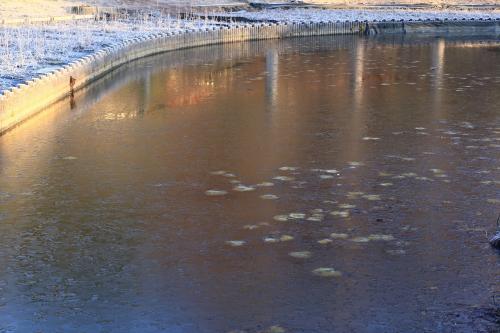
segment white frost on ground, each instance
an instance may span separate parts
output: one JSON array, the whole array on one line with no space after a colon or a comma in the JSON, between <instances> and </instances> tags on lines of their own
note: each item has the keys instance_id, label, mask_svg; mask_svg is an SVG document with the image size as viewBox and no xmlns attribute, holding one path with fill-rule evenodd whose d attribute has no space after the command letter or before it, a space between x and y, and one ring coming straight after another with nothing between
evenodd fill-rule
<instances>
[{"instance_id":1,"label":"white frost on ground","mask_svg":"<svg viewBox=\"0 0 500 333\"><path fill-rule=\"evenodd\" d=\"M42 25L0 27L0 92L21 83L61 67L64 65L111 45L122 42L126 40L161 32L174 32L187 29L205 28L215 23L208 21L179 20L169 17L165 17L158 19L115 21L72 21Z\"/></svg>"},{"instance_id":2,"label":"white frost on ground","mask_svg":"<svg viewBox=\"0 0 500 333\"><path fill-rule=\"evenodd\" d=\"M444 11L440 10L403 10L399 9L395 10L381 10L375 9L371 10L365 9L361 10L347 9L333 10L335 9L316 9L297 8L288 10L280 9L271 9L252 12L244 11L240 11L224 14L227 16L235 16L257 21L268 20L283 22L310 22L333 21L362 21L403 20L407 21L412 20L442 20L446 19L450 20L475 19L500 19L500 11L480 11L448 10Z\"/></svg>"}]
</instances>

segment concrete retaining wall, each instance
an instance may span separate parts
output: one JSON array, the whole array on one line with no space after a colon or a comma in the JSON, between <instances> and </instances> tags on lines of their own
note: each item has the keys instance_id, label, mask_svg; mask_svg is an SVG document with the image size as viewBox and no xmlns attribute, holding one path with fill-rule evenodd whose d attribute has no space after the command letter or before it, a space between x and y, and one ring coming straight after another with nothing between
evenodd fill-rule
<instances>
[{"instance_id":1,"label":"concrete retaining wall","mask_svg":"<svg viewBox=\"0 0 500 333\"><path fill-rule=\"evenodd\" d=\"M50 73L29 81L5 92L0 98L0 134L12 128L48 106L82 88L113 70L133 60L160 53L194 47L224 43L294 37L351 34L408 33L436 33L436 31L444 33L456 32L461 33L468 32L500 35L500 21L434 22L335 22L313 23L283 24L258 24L232 28L220 27L199 31L187 31L175 34L171 33L164 33L131 40L109 47L67 65Z\"/></svg>"}]
</instances>

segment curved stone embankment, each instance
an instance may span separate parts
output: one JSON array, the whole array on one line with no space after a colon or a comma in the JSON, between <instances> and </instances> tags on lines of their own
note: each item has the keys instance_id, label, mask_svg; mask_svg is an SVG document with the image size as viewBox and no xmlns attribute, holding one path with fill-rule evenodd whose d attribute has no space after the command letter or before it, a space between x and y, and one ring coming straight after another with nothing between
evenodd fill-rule
<instances>
[{"instance_id":1,"label":"curved stone embankment","mask_svg":"<svg viewBox=\"0 0 500 333\"><path fill-rule=\"evenodd\" d=\"M166 33L151 35L147 37L134 39L107 48L69 64L53 72L19 85L5 92L0 98L0 134L14 127L43 109L60 100L70 95L117 68L131 61L160 53L187 48L225 43L269 39L310 36L339 35L343 34L420 33L445 34L449 33L472 34L493 34L500 35L500 20L490 21L451 21L373 22L333 22L311 23L275 24L259 24L228 28L220 27L199 31L185 31L181 33Z\"/></svg>"}]
</instances>

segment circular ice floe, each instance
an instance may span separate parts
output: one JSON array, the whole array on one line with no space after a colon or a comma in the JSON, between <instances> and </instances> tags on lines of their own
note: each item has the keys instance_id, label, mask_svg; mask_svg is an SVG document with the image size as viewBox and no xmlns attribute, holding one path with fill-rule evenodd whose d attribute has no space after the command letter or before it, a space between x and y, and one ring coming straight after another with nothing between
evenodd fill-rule
<instances>
[{"instance_id":1,"label":"circular ice floe","mask_svg":"<svg viewBox=\"0 0 500 333\"><path fill-rule=\"evenodd\" d=\"M272 194L263 194L265 195L261 195L260 198L266 200L275 200L280 198L276 195Z\"/></svg>"},{"instance_id":2,"label":"circular ice floe","mask_svg":"<svg viewBox=\"0 0 500 333\"><path fill-rule=\"evenodd\" d=\"M356 207L355 205L349 204L339 204L338 207L342 209L351 209Z\"/></svg>"},{"instance_id":3,"label":"circular ice floe","mask_svg":"<svg viewBox=\"0 0 500 333\"><path fill-rule=\"evenodd\" d=\"M394 236L390 235L380 234L372 234L368 236L369 241L370 240L377 241L391 241L395 239Z\"/></svg>"},{"instance_id":4,"label":"circular ice floe","mask_svg":"<svg viewBox=\"0 0 500 333\"><path fill-rule=\"evenodd\" d=\"M379 172L378 175L382 177L389 177L394 175L391 173L383 172Z\"/></svg>"},{"instance_id":5,"label":"circular ice floe","mask_svg":"<svg viewBox=\"0 0 500 333\"><path fill-rule=\"evenodd\" d=\"M293 240L294 238L293 236L289 235L283 235L280 237L280 241L284 242Z\"/></svg>"},{"instance_id":6,"label":"circular ice floe","mask_svg":"<svg viewBox=\"0 0 500 333\"><path fill-rule=\"evenodd\" d=\"M371 240L367 237L354 237L356 238L352 238L351 241L358 243L366 243L370 241Z\"/></svg>"},{"instance_id":7,"label":"circular ice floe","mask_svg":"<svg viewBox=\"0 0 500 333\"><path fill-rule=\"evenodd\" d=\"M311 257L312 253L308 251L298 251L296 252L291 252L290 251L289 256L300 259L306 259Z\"/></svg>"},{"instance_id":8,"label":"circular ice floe","mask_svg":"<svg viewBox=\"0 0 500 333\"><path fill-rule=\"evenodd\" d=\"M306 216L306 214L302 213L290 213L288 216L293 219L304 219Z\"/></svg>"},{"instance_id":9,"label":"circular ice floe","mask_svg":"<svg viewBox=\"0 0 500 333\"><path fill-rule=\"evenodd\" d=\"M226 171L222 170L217 170L219 171L214 171L210 172L210 174L215 175L223 175L227 173Z\"/></svg>"},{"instance_id":10,"label":"circular ice floe","mask_svg":"<svg viewBox=\"0 0 500 333\"><path fill-rule=\"evenodd\" d=\"M274 220L282 222L287 221L289 219L288 215L277 215L273 217Z\"/></svg>"},{"instance_id":11,"label":"circular ice floe","mask_svg":"<svg viewBox=\"0 0 500 333\"><path fill-rule=\"evenodd\" d=\"M265 243L276 243L280 241L279 239L271 236L267 236L269 237L264 237L263 240Z\"/></svg>"},{"instance_id":12,"label":"circular ice floe","mask_svg":"<svg viewBox=\"0 0 500 333\"><path fill-rule=\"evenodd\" d=\"M223 196L227 194L228 192L224 190L208 190L204 192L208 196Z\"/></svg>"},{"instance_id":13,"label":"circular ice floe","mask_svg":"<svg viewBox=\"0 0 500 333\"><path fill-rule=\"evenodd\" d=\"M362 197L370 201L376 201L381 200L381 199L380 195L370 194L365 194L367 195L363 195Z\"/></svg>"},{"instance_id":14,"label":"circular ice floe","mask_svg":"<svg viewBox=\"0 0 500 333\"><path fill-rule=\"evenodd\" d=\"M226 244L234 247L238 247L242 246L246 244L246 241L240 240L232 240L230 241L226 241Z\"/></svg>"},{"instance_id":15,"label":"circular ice floe","mask_svg":"<svg viewBox=\"0 0 500 333\"><path fill-rule=\"evenodd\" d=\"M342 273L341 272L329 267L321 267L312 271L313 274L323 277L338 277L342 276Z\"/></svg>"},{"instance_id":16,"label":"circular ice floe","mask_svg":"<svg viewBox=\"0 0 500 333\"><path fill-rule=\"evenodd\" d=\"M263 241L266 243L271 243L286 242L291 241L295 238L293 236L289 235L283 235L279 237L271 235L272 236L267 236L263 238Z\"/></svg>"},{"instance_id":17,"label":"circular ice floe","mask_svg":"<svg viewBox=\"0 0 500 333\"><path fill-rule=\"evenodd\" d=\"M333 211L329 213L331 214L329 215L336 216L337 216L345 218L349 217L350 214L349 211Z\"/></svg>"},{"instance_id":18,"label":"circular ice floe","mask_svg":"<svg viewBox=\"0 0 500 333\"><path fill-rule=\"evenodd\" d=\"M402 176L410 178L413 178L418 176L419 175L413 172L408 172L406 173L402 173Z\"/></svg>"},{"instance_id":19,"label":"circular ice floe","mask_svg":"<svg viewBox=\"0 0 500 333\"><path fill-rule=\"evenodd\" d=\"M265 333L285 333L286 331L285 329L278 325L274 325L272 326L271 326L264 331L262 332Z\"/></svg>"},{"instance_id":20,"label":"circular ice floe","mask_svg":"<svg viewBox=\"0 0 500 333\"><path fill-rule=\"evenodd\" d=\"M295 179L296 178L285 176L277 176L272 179L283 181L291 181Z\"/></svg>"},{"instance_id":21,"label":"circular ice floe","mask_svg":"<svg viewBox=\"0 0 500 333\"><path fill-rule=\"evenodd\" d=\"M259 183L254 186L261 187L270 187L274 186L274 183L270 182L261 182L263 183Z\"/></svg>"},{"instance_id":22,"label":"circular ice floe","mask_svg":"<svg viewBox=\"0 0 500 333\"><path fill-rule=\"evenodd\" d=\"M249 230L253 230L259 228L259 226L257 225L247 225L243 226L243 229Z\"/></svg>"},{"instance_id":23,"label":"circular ice floe","mask_svg":"<svg viewBox=\"0 0 500 333\"><path fill-rule=\"evenodd\" d=\"M330 236L330 238L335 239L346 239L350 236L348 234L344 233L331 233Z\"/></svg>"},{"instance_id":24,"label":"circular ice floe","mask_svg":"<svg viewBox=\"0 0 500 333\"><path fill-rule=\"evenodd\" d=\"M435 174L434 177L441 178L446 178L449 176L445 174Z\"/></svg>"},{"instance_id":25,"label":"circular ice floe","mask_svg":"<svg viewBox=\"0 0 500 333\"><path fill-rule=\"evenodd\" d=\"M405 255L406 253L407 252L403 249L393 249L389 250L386 250L386 253L393 255Z\"/></svg>"},{"instance_id":26,"label":"circular ice floe","mask_svg":"<svg viewBox=\"0 0 500 333\"><path fill-rule=\"evenodd\" d=\"M255 187L248 186L242 185L238 185L232 189L235 191L242 192L254 191L255 189Z\"/></svg>"},{"instance_id":27,"label":"circular ice floe","mask_svg":"<svg viewBox=\"0 0 500 333\"><path fill-rule=\"evenodd\" d=\"M294 171L298 170L298 167L294 167L285 166L281 167L278 169L281 171Z\"/></svg>"},{"instance_id":28,"label":"circular ice floe","mask_svg":"<svg viewBox=\"0 0 500 333\"><path fill-rule=\"evenodd\" d=\"M307 221L315 222L319 222L323 221L324 217L324 214L313 214L313 215L307 218Z\"/></svg>"}]
</instances>

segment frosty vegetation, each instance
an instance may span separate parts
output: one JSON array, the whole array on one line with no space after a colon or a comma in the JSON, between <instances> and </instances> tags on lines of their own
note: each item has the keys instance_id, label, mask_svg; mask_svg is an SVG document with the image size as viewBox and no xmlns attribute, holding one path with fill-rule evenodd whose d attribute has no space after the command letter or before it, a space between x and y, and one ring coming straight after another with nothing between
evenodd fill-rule
<instances>
[{"instance_id":1,"label":"frosty vegetation","mask_svg":"<svg viewBox=\"0 0 500 333\"><path fill-rule=\"evenodd\" d=\"M169 16L147 16L130 19L110 20L83 20L54 23L40 25L6 26L0 27L0 92L25 81L51 71L71 62L109 46L122 42L126 40L161 32L175 32L187 29L205 28L215 23L207 20L183 20Z\"/></svg>"}]
</instances>

